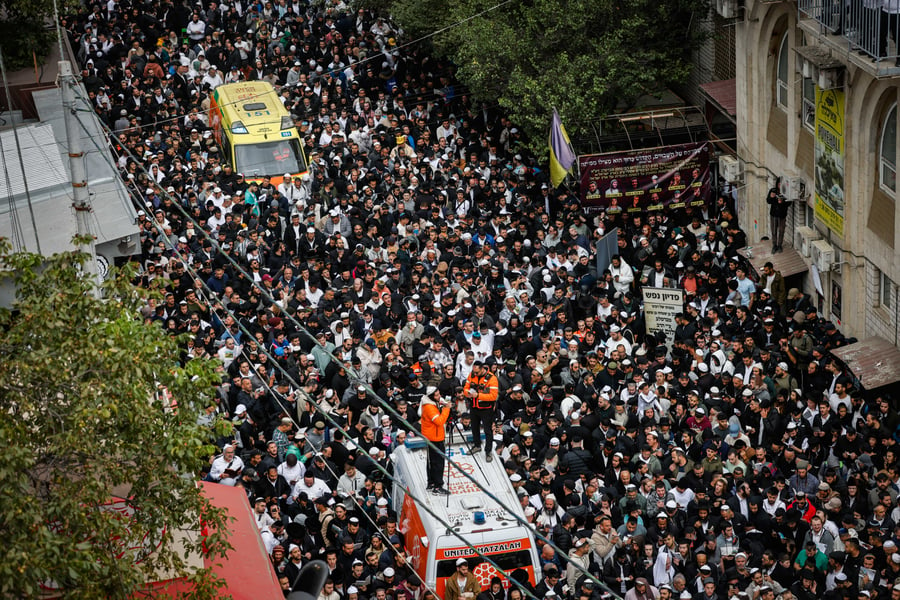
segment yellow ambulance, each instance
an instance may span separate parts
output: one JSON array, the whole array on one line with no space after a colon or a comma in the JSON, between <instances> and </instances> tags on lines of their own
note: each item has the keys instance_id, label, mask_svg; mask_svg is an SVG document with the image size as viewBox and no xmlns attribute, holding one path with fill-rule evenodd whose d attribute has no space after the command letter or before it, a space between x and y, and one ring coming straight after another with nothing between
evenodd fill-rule
<instances>
[{"instance_id":1,"label":"yellow ambulance","mask_svg":"<svg viewBox=\"0 0 900 600\"><path fill-rule=\"evenodd\" d=\"M274 185L281 183L285 173L294 177L307 173L308 165L303 148L303 141L289 113L270 84L262 81L247 81L218 86L213 92L209 112L209 121L223 154L237 173L242 173L248 182L260 182L267 174Z\"/></svg>"}]
</instances>

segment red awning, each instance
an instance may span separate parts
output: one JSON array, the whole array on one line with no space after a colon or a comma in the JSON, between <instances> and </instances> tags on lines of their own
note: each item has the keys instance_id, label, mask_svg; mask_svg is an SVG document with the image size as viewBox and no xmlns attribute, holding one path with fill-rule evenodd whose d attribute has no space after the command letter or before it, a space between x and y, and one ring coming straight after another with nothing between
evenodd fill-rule
<instances>
[{"instance_id":1,"label":"red awning","mask_svg":"<svg viewBox=\"0 0 900 600\"><path fill-rule=\"evenodd\" d=\"M202 492L214 506L226 509L232 520L228 540L232 547L224 559L214 563L204 556L203 562L206 567L212 566L214 572L226 581L225 590L236 600L280 600L284 597L262 542L249 504L243 489L212 483L200 483ZM187 588L182 580L160 581L151 586L155 597L176 597Z\"/></svg>"},{"instance_id":2,"label":"red awning","mask_svg":"<svg viewBox=\"0 0 900 600\"><path fill-rule=\"evenodd\" d=\"M732 78L733 79L723 80L706 83L700 85L701 92L715 105L724 113L733 119L736 117L736 79Z\"/></svg>"}]
</instances>

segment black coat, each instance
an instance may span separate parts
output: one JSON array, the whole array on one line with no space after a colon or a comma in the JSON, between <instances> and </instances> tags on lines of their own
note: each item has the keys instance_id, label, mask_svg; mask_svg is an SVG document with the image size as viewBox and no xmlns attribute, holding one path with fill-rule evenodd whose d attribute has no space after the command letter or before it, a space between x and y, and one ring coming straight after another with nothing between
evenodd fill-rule
<instances>
[{"instance_id":1,"label":"black coat","mask_svg":"<svg viewBox=\"0 0 900 600\"><path fill-rule=\"evenodd\" d=\"M783 219L787 217L788 210L791 205L784 197L779 195L777 191L774 188L769 191L766 201L769 206L769 212L770 216Z\"/></svg>"},{"instance_id":2,"label":"black coat","mask_svg":"<svg viewBox=\"0 0 900 600\"><path fill-rule=\"evenodd\" d=\"M568 467L568 471L574 478L583 474L588 476L594 472L592 465L594 461L590 452L582 448L576 448L567 452L561 459L560 464Z\"/></svg>"},{"instance_id":3,"label":"black coat","mask_svg":"<svg viewBox=\"0 0 900 600\"><path fill-rule=\"evenodd\" d=\"M261 497L266 498L268 502L273 499L280 499L282 495L290 495L291 491L291 486L282 475L278 475L273 483L264 473L256 485L256 493Z\"/></svg>"},{"instance_id":4,"label":"black coat","mask_svg":"<svg viewBox=\"0 0 900 600\"><path fill-rule=\"evenodd\" d=\"M625 585L630 589L633 585L634 573L634 569L629 560L621 561L614 559L605 562L602 573L603 580L609 588L618 594L621 590L621 582L616 580L624 575L627 580Z\"/></svg>"}]
</instances>

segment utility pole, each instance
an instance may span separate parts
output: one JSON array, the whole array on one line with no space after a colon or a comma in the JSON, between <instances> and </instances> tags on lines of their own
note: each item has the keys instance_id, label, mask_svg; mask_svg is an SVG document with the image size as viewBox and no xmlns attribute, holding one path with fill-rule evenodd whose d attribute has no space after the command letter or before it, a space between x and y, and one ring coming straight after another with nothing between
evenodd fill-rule
<instances>
[{"instance_id":1,"label":"utility pole","mask_svg":"<svg viewBox=\"0 0 900 600\"><path fill-rule=\"evenodd\" d=\"M79 237L87 238L87 249L89 256L84 269L95 285L99 283L97 276L97 259L94 240L90 225L92 211L84 164L84 155L82 151L77 113L78 107L75 90L78 83L73 73L71 63L62 55L59 64L59 77L67 139L67 145L73 194L73 206L76 218L76 232ZM94 294L99 295L99 287L94 287Z\"/></svg>"}]
</instances>

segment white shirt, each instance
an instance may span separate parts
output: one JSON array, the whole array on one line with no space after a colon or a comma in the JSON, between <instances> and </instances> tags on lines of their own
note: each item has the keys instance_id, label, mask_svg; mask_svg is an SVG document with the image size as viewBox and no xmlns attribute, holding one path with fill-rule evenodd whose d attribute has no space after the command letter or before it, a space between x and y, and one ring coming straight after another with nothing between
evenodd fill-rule
<instances>
[{"instance_id":1,"label":"white shirt","mask_svg":"<svg viewBox=\"0 0 900 600\"><path fill-rule=\"evenodd\" d=\"M305 473L306 469L304 464L298 461L296 465L292 468L285 462L281 463L277 468L277 473L282 476L293 487L297 482L301 482Z\"/></svg>"},{"instance_id":2,"label":"white shirt","mask_svg":"<svg viewBox=\"0 0 900 600\"><path fill-rule=\"evenodd\" d=\"M611 264L609 265L609 269L614 281L613 284L617 291L623 294L629 291L630 285L632 283L634 276L632 268L624 261L620 259L620 264L618 268Z\"/></svg>"},{"instance_id":3,"label":"white shirt","mask_svg":"<svg viewBox=\"0 0 900 600\"><path fill-rule=\"evenodd\" d=\"M833 410L836 415L838 408L841 404L845 405L849 412L851 409L851 397L847 394L841 399L837 394L833 393L829 397L829 402L832 412Z\"/></svg>"},{"instance_id":4,"label":"white shirt","mask_svg":"<svg viewBox=\"0 0 900 600\"><path fill-rule=\"evenodd\" d=\"M314 477L312 484L308 486L306 484L306 479L304 478L299 480L292 490L292 497L297 498L301 492L306 492L308 499L312 501L326 494L331 495L331 490L327 484L322 480Z\"/></svg>"},{"instance_id":5,"label":"white shirt","mask_svg":"<svg viewBox=\"0 0 900 600\"><path fill-rule=\"evenodd\" d=\"M224 80L218 70L214 71L209 71L203 78L201 83L210 85L210 89L214 89L224 83Z\"/></svg>"},{"instance_id":6,"label":"white shirt","mask_svg":"<svg viewBox=\"0 0 900 600\"><path fill-rule=\"evenodd\" d=\"M269 527L273 522L274 524L274 519L266 512L260 513L256 513L254 510L254 517L255 517L257 526L260 531Z\"/></svg>"},{"instance_id":7,"label":"white shirt","mask_svg":"<svg viewBox=\"0 0 900 600\"><path fill-rule=\"evenodd\" d=\"M492 332L488 332L490 336L482 336L477 344L475 338L473 338L470 343L471 350L474 352L476 360L484 361L492 354L493 344L493 336Z\"/></svg>"},{"instance_id":8,"label":"white shirt","mask_svg":"<svg viewBox=\"0 0 900 600\"><path fill-rule=\"evenodd\" d=\"M242 346L235 344L231 349L226 345L221 347L217 353L218 358L223 362L223 366L227 369L231 364L236 356L240 354Z\"/></svg>"},{"instance_id":9,"label":"white shirt","mask_svg":"<svg viewBox=\"0 0 900 600\"><path fill-rule=\"evenodd\" d=\"M307 294L307 298L312 306L317 309L319 302L324 295L322 289L317 287L315 291L311 291L307 283L306 290Z\"/></svg>"},{"instance_id":10,"label":"white shirt","mask_svg":"<svg viewBox=\"0 0 900 600\"><path fill-rule=\"evenodd\" d=\"M597 308L597 315L600 320L605 322L607 318L611 315L612 308L613 308L612 304L609 304L605 307L598 303Z\"/></svg>"},{"instance_id":11,"label":"white shirt","mask_svg":"<svg viewBox=\"0 0 900 600\"><path fill-rule=\"evenodd\" d=\"M786 509L784 502L777 498L773 504L769 502L767 497L762 503L762 507L765 512L772 516L774 516L776 512L779 508Z\"/></svg>"},{"instance_id":12,"label":"white shirt","mask_svg":"<svg viewBox=\"0 0 900 600\"><path fill-rule=\"evenodd\" d=\"M624 347L627 355L631 355L632 348L630 342L625 338L621 336L619 340L615 340L610 337L605 344L608 353L616 349L620 344Z\"/></svg>"},{"instance_id":13,"label":"white shirt","mask_svg":"<svg viewBox=\"0 0 900 600\"><path fill-rule=\"evenodd\" d=\"M206 25L203 21L198 19L196 22L192 20L188 23L185 30L187 34L192 40L197 41L202 40L206 29Z\"/></svg>"},{"instance_id":14,"label":"white shirt","mask_svg":"<svg viewBox=\"0 0 900 600\"><path fill-rule=\"evenodd\" d=\"M275 535L271 531L268 527L266 527L260 530L260 536L266 548L267 554L271 555L272 550L278 545L279 541Z\"/></svg>"},{"instance_id":15,"label":"white shirt","mask_svg":"<svg viewBox=\"0 0 900 600\"><path fill-rule=\"evenodd\" d=\"M687 487L682 493L677 487L673 487L670 491L680 510L684 510L693 499L695 496L694 491Z\"/></svg>"},{"instance_id":16,"label":"white shirt","mask_svg":"<svg viewBox=\"0 0 900 600\"><path fill-rule=\"evenodd\" d=\"M244 469L244 464L241 458L235 455L231 460L226 460L224 455L219 455L212 463L210 471L210 478L226 485L235 485L235 479L228 477L223 478L224 471L229 469L238 472Z\"/></svg>"}]
</instances>

